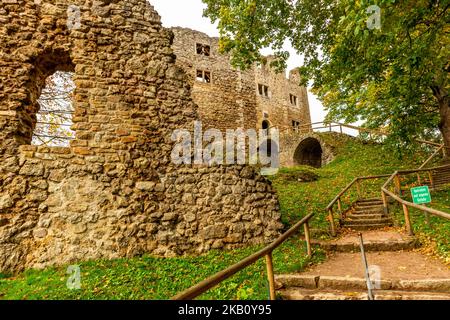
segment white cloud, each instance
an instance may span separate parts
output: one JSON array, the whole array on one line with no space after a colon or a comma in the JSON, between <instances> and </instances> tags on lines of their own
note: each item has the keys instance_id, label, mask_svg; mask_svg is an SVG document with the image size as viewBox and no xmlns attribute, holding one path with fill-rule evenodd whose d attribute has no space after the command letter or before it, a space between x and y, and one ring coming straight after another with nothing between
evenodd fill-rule
<instances>
[{"instance_id":1,"label":"white cloud","mask_svg":"<svg viewBox=\"0 0 450 320\"><path fill-rule=\"evenodd\" d=\"M203 17L203 9L207 6L200 0L150 0L150 2L158 12L162 18L162 22L165 27L172 27L176 26L185 27L200 31L212 36L217 37L219 34L216 25L213 25L208 18ZM309 92L309 99L312 121L313 122L318 122L323 120L325 115L326 114L322 105L313 94ZM297 55L295 51L290 45L286 45L286 49L290 52L291 56L288 62L288 68L291 69L301 65L302 60L301 56ZM263 54L269 54L270 52L264 49Z\"/></svg>"}]
</instances>

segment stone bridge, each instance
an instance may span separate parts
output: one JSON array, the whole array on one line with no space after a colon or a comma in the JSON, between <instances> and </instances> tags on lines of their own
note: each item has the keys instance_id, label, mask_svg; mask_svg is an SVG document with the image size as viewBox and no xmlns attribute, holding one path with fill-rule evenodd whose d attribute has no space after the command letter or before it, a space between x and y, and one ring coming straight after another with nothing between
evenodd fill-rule
<instances>
[{"instance_id":1,"label":"stone bridge","mask_svg":"<svg viewBox=\"0 0 450 320\"><path fill-rule=\"evenodd\" d=\"M335 154L334 147L325 141L320 133L312 133L291 132L280 134L280 163L282 167L290 167L300 165L308 165L314 167L319 168L333 161Z\"/></svg>"}]
</instances>

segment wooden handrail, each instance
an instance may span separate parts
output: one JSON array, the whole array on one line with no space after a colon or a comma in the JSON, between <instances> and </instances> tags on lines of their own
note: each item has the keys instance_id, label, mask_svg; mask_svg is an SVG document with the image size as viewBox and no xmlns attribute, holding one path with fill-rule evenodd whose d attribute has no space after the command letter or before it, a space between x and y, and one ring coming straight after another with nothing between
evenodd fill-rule
<instances>
[{"instance_id":1,"label":"wooden handrail","mask_svg":"<svg viewBox=\"0 0 450 320\"><path fill-rule=\"evenodd\" d=\"M271 256L267 258L268 266L271 265L272 252L280 246L291 237L303 226L307 226L308 223L314 215L313 212L305 217L277 239L269 245L256 253L246 258L224 270L221 271L192 287L174 296L171 300L191 300L195 298L229 278L238 272L255 263L261 258ZM269 268L269 280L273 278L273 268ZM274 298L274 288L271 288L271 298ZM307 241L309 241L309 229L305 227L308 231L306 234ZM308 253L311 251L310 243L308 243ZM272 269L272 274L270 274L270 269Z\"/></svg>"},{"instance_id":2,"label":"wooden handrail","mask_svg":"<svg viewBox=\"0 0 450 320\"><path fill-rule=\"evenodd\" d=\"M407 230L410 235L414 235L414 233L411 222L410 217L409 208L414 208L426 213L426 214L430 214L450 220L450 214L445 212L430 208L426 206L420 205L407 201L403 199L399 196L389 190L388 191L388 187L393 181L393 180L403 174L410 174L424 172L430 172L434 171L445 168L449 168L450 165L446 165L437 167L425 169L405 170L397 171L393 174L390 177L382 187L381 190L382 191L383 203L385 212L388 212L388 204L386 200L386 194L392 198L402 205L404 213L406 226ZM396 187L398 190L399 186ZM396 180L399 181L399 179ZM399 184L399 182L396 183ZM397 191L400 192L400 190Z\"/></svg>"},{"instance_id":3,"label":"wooden handrail","mask_svg":"<svg viewBox=\"0 0 450 320\"><path fill-rule=\"evenodd\" d=\"M330 203L326 208L326 210L330 210L341 197L360 179L357 177L342 190Z\"/></svg>"},{"instance_id":4,"label":"wooden handrail","mask_svg":"<svg viewBox=\"0 0 450 320\"><path fill-rule=\"evenodd\" d=\"M399 174L409 174L423 172L441 170L439 169L444 169L450 167L450 164L446 165L444 165L436 167L430 168L415 169L409 170L399 170L397 171L392 175L390 177L394 176L396 173Z\"/></svg>"},{"instance_id":5,"label":"wooden handrail","mask_svg":"<svg viewBox=\"0 0 450 320\"><path fill-rule=\"evenodd\" d=\"M311 213L305 217L277 239L269 245L226 269L221 271L173 297L172 300L190 300L195 298L251 265L255 263L260 259L266 257L267 273L269 281L270 295L271 299L275 300L275 288L273 266L273 251L275 250L296 233L303 225L305 233L305 239L307 243L307 252L310 257L312 253L310 239L309 222L315 214ZM435 170L450 166L450 165L428 169L424 169L397 171L392 175L382 175L359 177L356 178L339 193L326 208L330 214L332 234L335 235L335 229L333 217L333 206L338 202L341 209L341 197L356 183L363 180L379 179L389 177L388 181L383 185L382 190L383 200L386 206L386 194L396 200L403 205L405 212L405 218L407 218L408 229L412 233L407 206L412 207L450 220L450 214L437 210L405 201L387 189L387 186L392 182L394 178L400 174L417 173L417 172ZM383 135L387 135L386 133L370 129L339 123L335 124L331 123L321 128L345 127L361 131ZM299 128L307 126L313 130L318 128L312 128L312 125L319 124L323 124L323 122L317 122L303 125L298 127ZM417 141L442 147L436 153L436 154L445 146L418 140ZM425 164L432 160L432 156Z\"/></svg>"},{"instance_id":6,"label":"wooden handrail","mask_svg":"<svg viewBox=\"0 0 450 320\"><path fill-rule=\"evenodd\" d=\"M422 169L434 158L443 150L445 146L444 145L440 145L442 146L440 147L422 164L419 168L420 169Z\"/></svg>"},{"instance_id":7,"label":"wooden handrail","mask_svg":"<svg viewBox=\"0 0 450 320\"><path fill-rule=\"evenodd\" d=\"M445 145L443 144L438 143L424 140L418 139L416 139L417 142L430 145L435 147L439 147L448 148L450 147L445 147Z\"/></svg>"},{"instance_id":8,"label":"wooden handrail","mask_svg":"<svg viewBox=\"0 0 450 320\"><path fill-rule=\"evenodd\" d=\"M384 192L397 201L402 204L414 208L427 212L436 216L438 216L450 220L450 214L431 208L424 206L415 204L411 202L405 200L396 195L392 192L384 188L383 187L383 192Z\"/></svg>"},{"instance_id":9,"label":"wooden handrail","mask_svg":"<svg viewBox=\"0 0 450 320\"><path fill-rule=\"evenodd\" d=\"M345 127L351 129L358 130L358 131L374 133L379 135L386 136L389 134L383 130L371 129L352 125L338 122L334 122L326 123L322 121L323 122L317 122L304 124L297 127L298 128L306 128L314 130L323 129L334 127ZM436 147L441 147L446 149L450 149L450 147L447 147L443 144L441 144L436 142L428 141L420 139L415 139L415 141L419 143L426 144ZM322 125L321 127L315 128L311 127L315 125Z\"/></svg>"},{"instance_id":10,"label":"wooden handrail","mask_svg":"<svg viewBox=\"0 0 450 320\"><path fill-rule=\"evenodd\" d=\"M330 203L326 208L327 210L331 209L342 196L356 183L361 180L372 180L384 178L392 176L389 174L385 174L383 175L366 176L358 177L356 178L341 191Z\"/></svg>"}]
</instances>

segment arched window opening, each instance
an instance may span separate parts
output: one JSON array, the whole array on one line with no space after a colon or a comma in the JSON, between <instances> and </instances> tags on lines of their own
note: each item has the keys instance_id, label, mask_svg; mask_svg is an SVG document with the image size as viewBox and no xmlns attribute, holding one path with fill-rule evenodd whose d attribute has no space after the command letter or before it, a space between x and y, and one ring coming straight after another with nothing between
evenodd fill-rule
<instances>
[{"instance_id":1,"label":"arched window opening","mask_svg":"<svg viewBox=\"0 0 450 320\"><path fill-rule=\"evenodd\" d=\"M294 161L296 165L306 165L318 168L322 167L322 157L323 151L319 141L313 138L307 138L300 143L295 152L294 157Z\"/></svg>"},{"instance_id":2,"label":"arched window opening","mask_svg":"<svg viewBox=\"0 0 450 320\"><path fill-rule=\"evenodd\" d=\"M262 123L262 129L265 130L266 130L270 128L270 124L268 120L264 120Z\"/></svg>"},{"instance_id":3,"label":"arched window opening","mask_svg":"<svg viewBox=\"0 0 450 320\"><path fill-rule=\"evenodd\" d=\"M71 130L72 122L72 116L74 112L73 102L73 95L75 88L75 84L73 80L74 72L57 71L46 78L44 87L38 100L39 108L37 115L37 122L33 133L32 142L33 145L40 145L64 147L68 147L70 143L75 137L75 133Z\"/></svg>"}]
</instances>

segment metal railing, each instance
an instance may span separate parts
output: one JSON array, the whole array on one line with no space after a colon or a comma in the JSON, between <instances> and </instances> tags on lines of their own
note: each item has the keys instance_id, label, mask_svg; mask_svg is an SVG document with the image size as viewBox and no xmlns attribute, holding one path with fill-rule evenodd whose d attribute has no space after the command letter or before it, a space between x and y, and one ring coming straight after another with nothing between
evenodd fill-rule
<instances>
[{"instance_id":1,"label":"metal railing","mask_svg":"<svg viewBox=\"0 0 450 320\"><path fill-rule=\"evenodd\" d=\"M297 233L302 226L304 227L305 239L307 246L307 254L310 258L312 255L312 251L309 226L309 221L313 218L314 214L309 214L272 243L256 253L222 271L221 271L196 285L178 294L171 299L174 300L190 300L194 299L237 273L254 264L261 259L265 257L266 263L268 282L269 280L270 299L275 301L276 297L275 284L273 266L273 251L282 245L286 241Z\"/></svg>"},{"instance_id":2,"label":"metal railing","mask_svg":"<svg viewBox=\"0 0 450 320\"><path fill-rule=\"evenodd\" d=\"M373 289L374 289L372 283L370 276L369 268L366 254L364 245L363 234L359 232L360 247L361 255L364 268L366 283L368 291L368 299L370 300L374 300Z\"/></svg>"}]
</instances>

